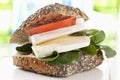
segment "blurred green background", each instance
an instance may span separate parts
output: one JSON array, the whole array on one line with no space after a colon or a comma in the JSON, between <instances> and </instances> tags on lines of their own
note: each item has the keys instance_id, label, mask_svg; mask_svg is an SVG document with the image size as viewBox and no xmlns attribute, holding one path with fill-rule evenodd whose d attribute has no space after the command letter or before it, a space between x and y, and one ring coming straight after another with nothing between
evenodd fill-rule
<instances>
[{"instance_id":1,"label":"blurred green background","mask_svg":"<svg viewBox=\"0 0 120 80\"><path fill-rule=\"evenodd\" d=\"M9 43L9 39L11 34L12 18L13 0L0 0L0 45L7 44ZM120 2L120 0L92 0L94 1L93 4L93 8L94 12L95 12L107 15L111 14L111 15L115 17L115 19L117 19L119 6ZM115 30L113 33L109 34L109 30L107 33L107 37L105 42L104 43L104 44L108 44L112 46L115 46L116 35ZM116 26L113 27L116 28Z\"/></svg>"},{"instance_id":2,"label":"blurred green background","mask_svg":"<svg viewBox=\"0 0 120 80\"><path fill-rule=\"evenodd\" d=\"M99 12L108 13L109 14L110 13L117 14L118 12L119 7L120 3L120 0L94 0L94 10Z\"/></svg>"},{"instance_id":3,"label":"blurred green background","mask_svg":"<svg viewBox=\"0 0 120 80\"><path fill-rule=\"evenodd\" d=\"M9 42L10 32L11 25L12 15L12 0L0 0L0 45L5 44Z\"/></svg>"}]
</instances>

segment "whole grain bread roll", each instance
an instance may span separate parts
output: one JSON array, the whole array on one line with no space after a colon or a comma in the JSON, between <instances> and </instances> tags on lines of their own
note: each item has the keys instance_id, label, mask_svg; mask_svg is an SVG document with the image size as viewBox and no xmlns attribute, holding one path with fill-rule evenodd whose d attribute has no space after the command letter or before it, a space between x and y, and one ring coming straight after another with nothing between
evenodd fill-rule
<instances>
[{"instance_id":1,"label":"whole grain bread roll","mask_svg":"<svg viewBox=\"0 0 120 80\"><path fill-rule=\"evenodd\" d=\"M25 20L14 33L11 37L10 39L10 43L24 44L29 42L28 33L27 35L26 30L31 29L29 28L36 27L38 24L39 26L42 25L49 23L54 22L58 20L66 18L70 16L72 16L78 18L83 18L85 21L89 19L88 18L86 14L80 10L80 9L67 6L57 3L56 3L54 4L53 4L46 6L42 8L41 8L34 13Z\"/></svg>"},{"instance_id":2,"label":"whole grain bread roll","mask_svg":"<svg viewBox=\"0 0 120 80\"><path fill-rule=\"evenodd\" d=\"M90 70L101 64L103 61L103 56L101 51L97 51L99 52L95 55L94 56L82 54L78 55L80 56L78 61L72 62L74 63L67 64L60 66L51 64L44 61L39 60L33 56L29 55L30 56L26 55L19 55L13 56L13 61L14 65L18 66L19 67L20 67L25 70L32 71L34 72L43 74L53 76L66 77L71 75L75 73L82 72L88 70Z\"/></svg>"}]
</instances>

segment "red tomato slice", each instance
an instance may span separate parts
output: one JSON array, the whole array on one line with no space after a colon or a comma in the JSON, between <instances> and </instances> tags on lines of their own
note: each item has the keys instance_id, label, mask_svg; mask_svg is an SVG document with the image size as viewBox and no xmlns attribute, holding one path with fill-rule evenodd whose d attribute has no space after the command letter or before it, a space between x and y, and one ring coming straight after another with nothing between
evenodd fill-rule
<instances>
[{"instance_id":1,"label":"red tomato slice","mask_svg":"<svg viewBox=\"0 0 120 80\"><path fill-rule=\"evenodd\" d=\"M31 36L35 34L41 33L53 30L57 30L56 29L68 27L76 24L76 18L72 17L70 18L58 21L44 25L33 28L28 30L27 33Z\"/></svg>"}]
</instances>

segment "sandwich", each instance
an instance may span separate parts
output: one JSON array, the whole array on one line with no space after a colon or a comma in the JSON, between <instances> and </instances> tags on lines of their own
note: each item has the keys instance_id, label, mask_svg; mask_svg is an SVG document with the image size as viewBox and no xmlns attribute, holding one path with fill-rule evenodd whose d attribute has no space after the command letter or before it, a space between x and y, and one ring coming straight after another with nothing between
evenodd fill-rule
<instances>
[{"instance_id":1,"label":"sandwich","mask_svg":"<svg viewBox=\"0 0 120 80\"><path fill-rule=\"evenodd\" d=\"M64 77L69 76L76 73L85 71L90 70L96 67L102 63L104 59L103 55L104 55L108 58L115 56L116 52L111 48L108 46L99 44L105 39L105 34L103 30L91 29L86 29L84 25L87 20L88 20L88 16L83 12L80 9L64 5L57 3L53 4L51 4L39 9L25 20L13 34L10 39L10 43L15 43L20 45L16 47L16 49L17 53L13 56L13 64L25 70L47 75L54 76Z\"/></svg>"}]
</instances>

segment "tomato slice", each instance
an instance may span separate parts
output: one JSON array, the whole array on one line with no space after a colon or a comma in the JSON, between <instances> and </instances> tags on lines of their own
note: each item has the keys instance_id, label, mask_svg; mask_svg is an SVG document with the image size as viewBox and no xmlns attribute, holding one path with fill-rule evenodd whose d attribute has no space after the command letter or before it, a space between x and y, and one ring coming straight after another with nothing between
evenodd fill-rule
<instances>
[{"instance_id":1,"label":"tomato slice","mask_svg":"<svg viewBox=\"0 0 120 80\"><path fill-rule=\"evenodd\" d=\"M58 21L44 25L33 28L28 30L27 33L31 36L35 34L41 33L53 30L57 30L56 29L68 27L76 24L76 18L72 17L70 18Z\"/></svg>"}]
</instances>

